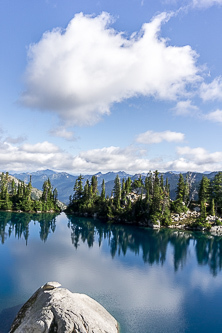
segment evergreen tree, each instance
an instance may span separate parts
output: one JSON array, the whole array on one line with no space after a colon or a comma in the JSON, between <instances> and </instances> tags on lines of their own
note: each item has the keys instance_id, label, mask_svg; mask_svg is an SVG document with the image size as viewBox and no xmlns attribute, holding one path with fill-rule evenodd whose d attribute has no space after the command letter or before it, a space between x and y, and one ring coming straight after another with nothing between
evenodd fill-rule
<instances>
[{"instance_id":1,"label":"evergreen tree","mask_svg":"<svg viewBox=\"0 0 222 333\"><path fill-rule=\"evenodd\" d=\"M163 191L164 189L164 183L163 174L161 174L160 182L160 186Z\"/></svg>"},{"instance_id":2,"label":"evergreen tree","mask_svg":"<svg viewBox=\"0 0 222 333\"><path fill-rule=\"evenodd\" d=\"M76 180L74 187L74 196L73 196L75 201L80 200L82 198L83 194L83 179L84 179L81 174Z\"/></svg>"},{"instance_id":3,"label":"evergreen tree","mask_svg":"<svg viewBox=\"0 0 222 333\"><path fill-rule=\"evenodd\" d=\"M58 196L58 191L56 187L53 191L53 200L55 206L57 204Z\"/></svg>"},{"instance_id":4,"label":"evergreen tree","mask_svg":"<svg viewBox=\"0 0 222 333\"><path fill-rule=\"evenodd\" d=\"M12 184L11 182L12 190L12 195L15 196L16 194L16 187L14 179L12 179Z\"/></svg>"},{"instance_id":5,"label":"evergreen tree","mask_svg":"<svg viewBox=\"0 0 222 333\"><path fill-rule=\"evenodd\" d=\"M132 188L131 187L132 181L130 177L128 177L125 183L125 187L126 195L127 195L131 192Z\"/></svg>"},{"instance_id":6,"label":"evergreen tree","mask_svg":"<svg viewBox=\"0 0 222 333\"><path fill-rule=\"evenodd\" d=\"M90 188L91 186L88 179L87 178L84 188L83 196L86 201L90 200L90 199L92 195L91 188Z\"/></svg>"},{"instance_id":7,"label":"evergreen tree","mask_svg":"<svg viewBox=\"0 0 222 333\"><path fill-rule=\"evenodd\" d=\"M183 176L180 172L178 183L177 186L176 195L177 193L176 199L173 203L172 206L173 210L178 213L179 213L183 212L187 210L187 208L185 205L184 200L186 192L186 187Z\"/></svg>"},{"instance_id":8,"label":"evergreen tree","mask_svg":"<svg viewBox=\"0 0 222 333\"><path fill-rule=\"evenodd\" d=\"M183 175L180 173L179 177L179 181L178 181L176 193L177 195L176 200L178 200L182 202L184 198L185 186Z\"/></svg>"},{"instance_id":9,"label":"evergreen tree","mask_svg":"<svg viewBox=\"0 0 222 333\"><path fill-rule=\"evenodd\" d=\"M165 186L165 190L170 196L170 185L168 181L168 178L166 178Z\"/></svg>"},{"instance_id":10,"label":"evergreen tree","mask_svg":"<svg viewBox=\"0 0 222 333\"><path fill-rule=\"evenodd\" d=\"M189 176L187 173L186 178L186 179L184 183L184 188L183 201L187 206L189 202L190 190Z\"/></svg>"},{"instance_id":11,"label":"evergreen tree","mask_svg":"<svg viewBox=\"0 0 222 333\"><path fill-rule=\"evenodd\" d=\"M137 190L137 191L143 187L143 183L141 175L139 175L138 179L135 179L132 185L133 189Z\"/></svg>"},{"instance_id":12,"label":"evergreen tree","mask_svg":"<svg viewBox=\"0 0 222 333\"><path fill-rule=\"evenodd\" d=\"M214 199L215 203L215 211L217 215L218 211L220 214L222 211L222 172L218 172L215 176L212 183L212 198Z\"/></svg>"},{"instance_id":13,"label":"evergreen tree","mask_svg":"<svg viewBox=\"0 0 222 333\"><path fill-rule=\"evenodd\" d=\"M209 203L210 197L210 180L205 176L203 176L199 186L198 197L199 195L199 203L203 202L202 201L206 203Z\"/></svg>"},{"instance_id":14,"label":"evergreen tree","mask_svg":"<svg viewBox=\"0 0 222 333\"><path fill-rule=\"evenodd\" d=\"M118 175L118 173L114 181L114 189L113 187L114 198L113 202L117 210L118 209L120 208L121 192L121 186L120 179Z\"/></svg>"},{"instance_id":15,"label":"evergreen tree","mask_svg":"<svg viewBox=\"0 0 222 333\"><path fill-rule=\"evenodd\" d=\"M126 198L126 185L124 177L122 180L121 195L121 199L124 204L125 204Z\"/></svg>"},{"instance_id":16,"label":"evergreen tree","mask_svg":"<svg viewBox=\"0 0 222 333\"><path fill-rule=\"evenodd\" d=\"M91 179L92 192L93 196L97 196L98 194L98 190L97 185L98 187L98 181L96 176L94 174Z\"/></svg>"},{"instance_id":17,"label":"evergreen tree","mask_svg":"<svg viewBox=\"0 0 222 333\"><path fill-rule=\"evenodd\" d=\"M211 215L214 216L215 216L215 203L214 198L212 198L211 203Z\"/></svg>"},{"instance_id":18,"label":"evergreen tree","mask_svg":"<svg viewBox=\"0 0 222 333\"><path fill-rule=\"evenodd\" d=\"M159 174L157 170L154 172L153 187L152 205L152 213L159 213L161 210L162 192L159 176Z\"/></svg>"},{"instance_id":19,"label":"evergreen tree","mask_svg":"<svg viewBox=\"0 0 222 333\"><path fill-rule=\"evenodd\" d=\"M106 201L105 200L105 182L103 178L102 184L101 197L102 202Z\"/></svg>"},{"instance_id":20,"label":"evergreen tree","mask_svg":"<svg viewBox=\"0 0 222 333\"><path fill-rule=\"evenodd\" d=\"M6 178L4 172L2 172L1 177L1 200L5 200L7 195L7 187Z\"/></svg>"},{"instance_id":21,"label":"evergreen tree","mask_svg":"<svg viewBox=\"0 0 222 333\"><path fill-rule=\"evenodd\" d=\"M206 211L206 202L203 200L201 200L200 213L200 217L202 221L205 221L207 216Z\"/></svg>"}]
</instances>

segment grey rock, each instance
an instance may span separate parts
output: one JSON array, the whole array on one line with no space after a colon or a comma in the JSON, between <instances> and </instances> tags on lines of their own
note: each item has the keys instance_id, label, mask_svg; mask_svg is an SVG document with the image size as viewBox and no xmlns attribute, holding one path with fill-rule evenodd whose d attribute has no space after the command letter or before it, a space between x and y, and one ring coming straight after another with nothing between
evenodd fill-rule
<instances>
[{"instance_id":1,"label":"grey rock","mask_svg":"<svg viewBox=\"0 0 222 333\"><path fill-rule=\"evenodd\" d=\"M52 332L71 333L118 333L119 331L117 321L100 304L91 298L84 294L72 293L68 290L64 288L59 288L60 284L56 282L49 282L37 290L33 295L23 306L17 315L11 327L10 333L48 333Z\"/></svg>"},{"instance_id":2,"label":"grey rock","mask_svg":"<svg viewBox=\"0 0 222 333\"><path fill-rule=\"evenodd\" d=\"M147 222L148 227L155 229L160 229L160 221L158 220L157 219L156 223L154 223L150 220L148 220L148 224Z\"/></svg>"}]
</instances>

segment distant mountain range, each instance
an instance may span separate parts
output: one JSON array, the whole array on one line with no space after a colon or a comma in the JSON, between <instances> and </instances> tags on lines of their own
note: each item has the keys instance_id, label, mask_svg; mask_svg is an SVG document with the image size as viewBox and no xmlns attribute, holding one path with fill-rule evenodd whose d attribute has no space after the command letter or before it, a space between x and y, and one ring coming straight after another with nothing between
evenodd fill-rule
<instances>
[{"instance_id":1,"label":"distant mountain range","mask_svg":"<svg viewBox=\"0 0 222 333\"><path fill-rule=\"evenodd\" d=\"M75 182L78 177L64 172L56 172L52 170L46 169L48 170L42 170L30 173L16 173L12 174L12 175L28 184L31 174L32 178L32 186L42 191L42 186L45 180L50 179L52 186L58 190L58 199L68 205L70 195L73 195L73 189ZM96 174L98 181L98 186L99 194L101 191L101 185L104 178L106 190L106 195L110 195L112 190L114 186L114 180L117 174L118 174L121 180L129 177L133 180L137 179L141 174L132 175L128 174L123 171L118 172L110 172L103 174L100 172ZM164 182L168 177L168 181L170 185L170 193L171 199L175 199L176 194L175 190L176 190L179 177L179 172L167 172L163 174ZM196 192L198 191L198 187L201 180L204 175L212 180L217 172L201 173L191 172L193 173L189 173L191 178L193 179L192 190ZM91 180L92 175L83 175L84 181ZM144 180L147 175L143 173L141 175ZM187 173L183 173L184 178L186 178Z\"/></svg>"}]
</instances>

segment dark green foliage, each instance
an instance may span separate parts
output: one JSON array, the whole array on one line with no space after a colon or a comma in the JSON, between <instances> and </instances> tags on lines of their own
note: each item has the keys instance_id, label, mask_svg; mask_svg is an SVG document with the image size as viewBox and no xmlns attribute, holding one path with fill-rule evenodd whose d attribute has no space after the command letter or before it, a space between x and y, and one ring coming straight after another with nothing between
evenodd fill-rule
<instances>
[{"instance_id":1,"label":"dark green foliage","mask_svg":"<svg viewBox=\"0 0 222 333\"><path fill-rule=\"evenodd\" d=\"M114 195L113 202L114 205L117 210L120 208L121 192L121 185L119 176L117 175L114 181L114 185L113 192Z\"/></svg>"},{"instance_id":2,"label":"dark green foliage","mask_svg":"<svg viewBox=\"0 0 222 333\"><path fill-rule=\"evenodd\" d=\"M214 199L215 211L216 214L221 214L222 212L222 172L218 172L215 176L211 184L211 198Z\"/></svg>"},{"instance_id":3,"label":"dark green foliage","mask_svg":"<svg viewBox=\"0 0 222 333\"><path fill-rule=\"evenodd\" d=\"M31 177L27 186L23 181L18 183L17 187L13 178L11 181L8 173L2 173L0 181L1 181L0 192L0 210L14 210L27 212L38 211L58 211L60 210L57 205L57 201L58 193L56 189L53 190L52 186L49 180L45 181L43 185L43 192L42 197L38 200L32 200L31 195L32 190Z\"/></svg>"},{"instance_id":4,"label":"dark green foliage","mask_svg":"<svg viewBox=\"0 0 222 333\"><path fill-rule=\"evenodd\" d=\"M164 184L163 175L159 175L158 170L149 173L144 179L140 176L132 183L131 179L123 179L121 184L119 175L116 176L111 196L105 198L105 183L103 179L101 195L97 195L97 181L96 176L93 176L91 182L87 181L82 192L82 177L80 176L77 180L74 188L76 192L71 200L67 211L72 211L83 214L87 213L91 215L97 213L97 216L116 221L121 221L126 222L137 223L145 225L150 222L155 223L160 222L161 225L169 226L172 222L171 217L171 212L182 213L187 212L190 203L200 207L200 214L199 223L202 225L206 223L207 214L210 213L214 216L214 212L221 215L222 209L222 172L216 174L211 184L205 175L199 185L199 201L194 201L193 196L194 191L192 185L194 181L194 177L191 173L187 173L185 181L182 173L179 176L176 193L177 195L174 201L170 200L170 188L167 177Z\"/></svg>"},{"instance_id":5,"label":"dark green foliage","mask_svg":"<svg viewBox=\"0 0 222 333\"><path fill-rule=\"evenodd\" d=\"M78 195L81 186L81 175L77 180L74 189L78 194L74 193L73 200L70 201L67 211L72 211L83 214L88 213L86 214L92 215L96 212L98 216L110 219L126 221L137 223L147 224L150 219L152 220L159 219L163 224L168 225L171 223L170 210L169 190L168 185L164 186L163 180L160 180L157 170L154 174L150 173L143 184L141 176L132 183L130 177L126 181L122 179L122 185L118 175L116 176L112 193L112 196L105 199L105 183L103 180L101 195L94 196L92 189L93 185L97 183L94 175L92 178L91 185L87 180L84 188L83 195ZM130 191L134 188L133 192Z\"/></svg>"},{"instance_id":6,"label":"dark green foliage","mask_svg":"<svg viewBox=\"0 0 222 333\"><path fill-rule=\"evenodd\" d=\"M105 202L105 182L103 178L102 186L101 197L101 201L104 202Z\"/></svg>"},{"instance_id":7,"label":"dark green foliage","mask_svg":"<svg viewBox=\"0 0 222 333\"><path fill-rule=\"evenodd\" d=\"M203 176L199 186L199 190L198 194L199 198L199 202L200 204L202 200L203 201L207 203L209 203L210 199L210 180L205 176Z\"/></svg>"}]
</instances>

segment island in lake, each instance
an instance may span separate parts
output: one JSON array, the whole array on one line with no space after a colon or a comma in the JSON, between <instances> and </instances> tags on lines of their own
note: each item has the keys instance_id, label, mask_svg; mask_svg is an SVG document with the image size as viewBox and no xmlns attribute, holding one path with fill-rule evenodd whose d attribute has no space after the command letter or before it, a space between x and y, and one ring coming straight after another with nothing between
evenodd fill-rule
<instances>
[{"instance_id":1,"label":"island in lake","mask_svg":"<svg viewBox=\"0 0 222 333\"><path fill-rule=\"evenodd\" d=\"M83 185L83 176L81 175L77 178L74 187L74 193L70 198L66 212L87 216L95 216L107 221L112 222L131 223L156 228L163 226L195 229L200 230L212 230L219 233L222 225L221 212L222 214L222 172L217 172L211 182L204 174L199 184L198 189L192 190L192 184L194 180L191 173L188 173L185 179L181 173L179 176L176 192L176 197L174 201L170 197L170 187L167 177L165 181L158 171L148 173L144 180L140 175L133 182L129 176L126 180L123 178L121 183L118 173L115 179L113 190L110 197L105 195L105 183L103 179L101 194L98 193L98 184L96 175L92 176L91 181L87 180Z\"/></svg>"}]
</instances>

